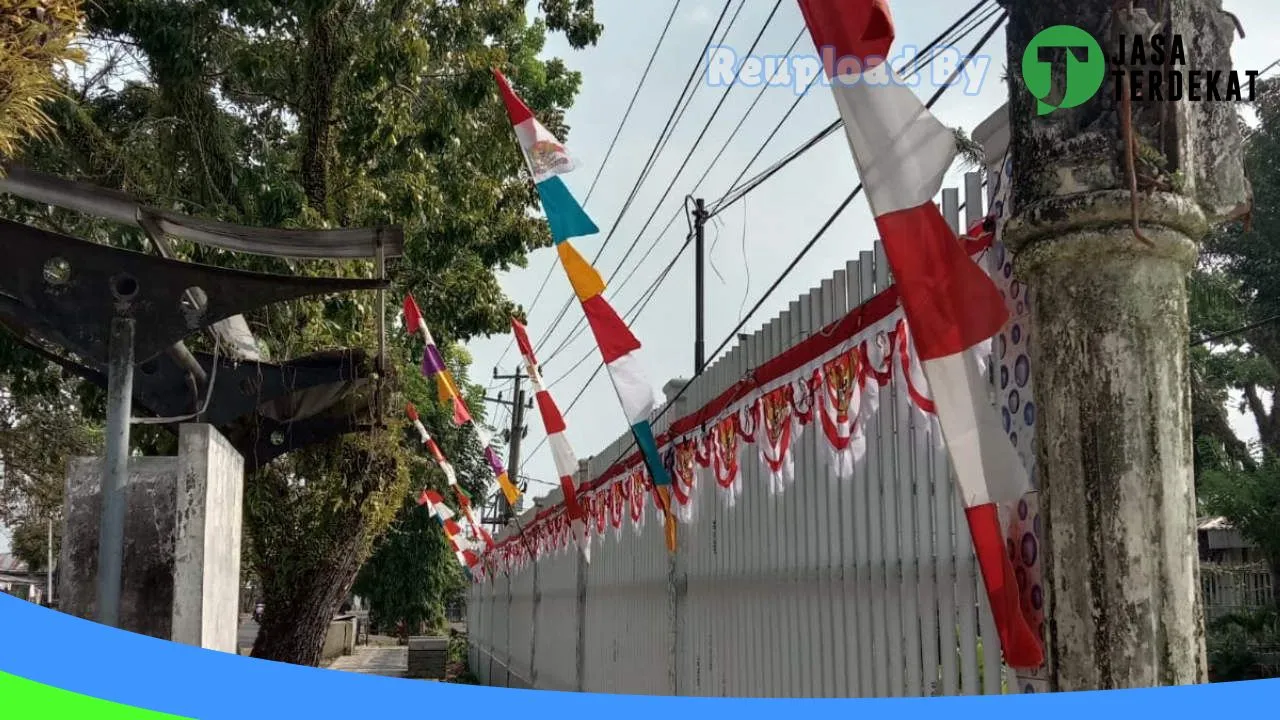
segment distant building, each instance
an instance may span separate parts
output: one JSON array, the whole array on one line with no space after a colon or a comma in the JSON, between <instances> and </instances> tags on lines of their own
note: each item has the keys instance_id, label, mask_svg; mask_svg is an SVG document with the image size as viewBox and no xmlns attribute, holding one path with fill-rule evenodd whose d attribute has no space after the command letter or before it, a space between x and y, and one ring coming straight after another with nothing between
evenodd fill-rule
<instances>
[{"instance_id":1,"label":"distant building","mask_svg":"<svg viewBox=\"0 0 1280 720\"><path fill-rule=\"evenodd\" d=\"M1208 517L1199 519L1197 529L1200 561L1227 564L1241 564L1261 562L1265 559L1257 546L1243 537L1239 531L1232 527L1225 517Z\"/></svg>"},{"instance_id":2,"label":"distant building","mask_svg":"<svg viewBox=\"0 0 1280 720\"><path fill-rule=\"evenodd\" d=\"M42 572L32 572L26 564L13 555L7 554L0 554L0 591L37 604L43 603L46 596L45 589L47 582L46 574Z\"/></svg>"}]
</instances>

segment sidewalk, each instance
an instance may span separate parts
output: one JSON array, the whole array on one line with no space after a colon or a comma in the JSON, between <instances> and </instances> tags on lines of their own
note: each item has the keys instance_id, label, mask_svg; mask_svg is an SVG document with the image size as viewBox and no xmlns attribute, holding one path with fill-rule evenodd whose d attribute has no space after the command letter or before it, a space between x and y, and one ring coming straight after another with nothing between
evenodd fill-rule
<instances>
[{"instance_id":1,"label":"sidewalk","mask_svg":"<svg viewBox=\"0 0 1280 720\"><path fill-rule=\"evenodd\" d=\"M383 647L361 646L356 648L353 654L335 659L327 669L347 672L402 678L407 674L407 647Z\"/></svg>"}]
</instances>

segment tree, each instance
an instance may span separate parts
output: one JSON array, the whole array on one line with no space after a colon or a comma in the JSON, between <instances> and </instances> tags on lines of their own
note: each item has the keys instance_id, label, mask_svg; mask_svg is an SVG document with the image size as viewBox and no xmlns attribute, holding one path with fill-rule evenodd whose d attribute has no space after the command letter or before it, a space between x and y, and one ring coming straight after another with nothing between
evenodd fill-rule
<instances>
[{"instance_id":1,"label":"tree","mask_svg":"<svg viewBox=\"0 0 1280 720\"><path fill-rule=\"evenodd\" d=\"M563 111L577 91L579 77L558 60L539 60L547 31L564 32L577 47L594 42L600 31L589 0L543 0L543 19L529 21L525 1L489 0L445 4L424 0L360 3L350 0L103 0L89 7L88 26L101 67L48 107L62 142L29 142L21 159L26 165L134 193L146 202L220 220L260 226L311 228L399 223L406 229L406 256L393 270L394 296L412 290L461 384L468 358L453 345L476 335L504 332L514 307L503 295L494 271L524 264L526 252L550 244L545 224L531 213L537 203L490 75L489 66L501 66L546 125L563 135ZM408 491L409 448L394 425L385 433L351 437L291 455L246 481L246 532L267 608L254 656L314 665L326 626L378 538L390 526ZM272 358L287 358L332 347L377 347L373 298L354 295L275 306L246 318ZM147 248L139 232L7 199L0 210L7 217L131 249ZM196 262L283 273L370 274L368 263L293 262L236 256L179 243L179 256ZM420 342L391 337L391 374L405 398L425 408L433 397L416 378ZM455 462L476 452L457 436L442 443ZM423 551L437 563L457 563L433 544ZM165 442L139 433L139 442ZM32 359L13 348L22 363Z\"/></svg>"},{"instance_id":2,"label":"tree","mask_svg":"<svg viewBox=\"0 0 1280 720\"><path fill-rule=\"evenodd\" d=\"M382 539L380 546L363 568L357 578L355 592L370 602L370 623L384 634L395 633L403 637L420 632L423 627L435 631L443 625L445 602L464 587L458 563L442 563L439 558L451 556L452 551L437 521L411 499L407 498L396 522Z\"/></svg>"},{"instance_id":3,"label":"tree","mask_svg":"<svg viewBox=\"0 0 1280 720\"><path fill-rule=\"evenodd\" d=\"M443 622L446 603L464 588L461 570L438 522L411 497L406 497L395 521L357 577L354 591L370 603L370 621L386 634L399 627L403 636L421 627L438 629ZM461 451L449 458L463 488L476 499L483 498L488 468L482 461L481 448L474 433L453 427L446 407L432 403L419 409L423 422L433 428L432 433L438 444ZM443 472L422 453L418 453L411 465L414 488L431 487L441 491L445 498L451 497ZM409 447L417 444L417 434L404 441Z\"/></svg>"},{"instance_id":4,"label":"tree","mask_svg":"<svg viewBox=\"0 0 1280 720\"><path fill-rule=\"evenodd\" d=\"M53 124L41 106L56 95L59 89L56 72L61 63L82 61L84 55L73 45L80 33L83 18L79 0L20 0L6 4L4 21L0 23L0 160L11 157L23 140L30 137L47 138Z\"/></svg>"},{"instance_id":5,"label":"tree","mask_svg":"<svg viewBox=\"0 0 1280 720\"><path fill-rule=\"evenodd\" d=\"M1197 457L1197 477L1202 505L1208 513L1225 516L1245 537L1258 544L1270 564L1275 595L1280 604L1280 504L1280 412L1275 403L1280 384L1280 284L1280 247L1273 240L1280 231L1280 104L1280 86L1273 82L1259 82L1257 127L1246 133L1245 163L1253 189L1253 209L1248 223L1236 223L1219 229L1206 241L1198 271L1191 278L1192 353L1191 358L1193 410ZM1261 460L1235 434L1227 421L1226 408L1230 389L1242 394L1240 409L1250 415L1258 428Z\"/></svg>"},{"instance_id":6,"label":"tree","mask_svg":"<svg viewBox=\"0 0 1280 720\"><path fill-rule=\"evenodd\" d=\"M1267 561L1271 571L1273 596L1276 606L1280 610L1280 459L1269 452L1263 462L1255 469L1234 471L1209 471L1202 482L1202 496L1205 507L1213 514L1226 517L1242 535L1256 543Z\"/></svg>"},{"instance_id":7,"label":"tree","mask_svg":"<svg viewBox=\"0 0 1280 720\"><path fill-rule=\"evenodd\" d=\"M14 553L32 569L44 569L47 563L48 523L58 518L64 495L66 470L73 457L92 455L101 445L100 427L81 416L79 403L64 393L56 393L54 403L28 393L31 387L10 375L10 390L0 397L0 416L10 420L0 424L0 455L4 464L3 480L0 484L0 523L12 529ZM61 532L60 524L55 523L54 549L56 554ZM38 384L51 381L51 375L42 373Z\"/></svg>"}]
</instances>

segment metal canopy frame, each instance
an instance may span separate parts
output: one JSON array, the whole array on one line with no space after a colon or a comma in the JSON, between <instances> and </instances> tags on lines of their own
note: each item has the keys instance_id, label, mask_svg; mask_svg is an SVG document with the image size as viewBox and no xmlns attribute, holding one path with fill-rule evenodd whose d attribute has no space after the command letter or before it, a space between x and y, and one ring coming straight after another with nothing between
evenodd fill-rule
<instances>
[{"instance_id":1,"label":"metal canopy frame","mask_svg":"<svg viewBox=\"0 0 1280 720\"><path fill-rule=\"evenodd\" d=\"M386 259L404 255L403 231L399 226L338 230L255 229L143 205L128 194L9 165L0 176L0 192L141 228L156 246L161 258L77 239L0 219L0 248L17 261L0 265L0 321L72 351L88 364L60 357L19 334L24 343L44 356L107 389L107 419L98 566L97 620L118 627L130 429L136 365L141 372L138 391L147 405L176 406L185 394L197 403L214 370L214 357L194 357L181 340L192 332L210 328L250 365L218 361L216 369L239 380L232 388L205 388L219 395L218 420L234 414L229 424L253 411L252 433L236 432L249 470L299 447L364 428L379 427L384 411L382 380L386 375ZM341 356L277 365L258 362L253 337L241 313L285 300L354 290L378 291L379 350L374 390L354 407L350 400L368 381L352 376L357 385L328 403L327 411L345 403L346 417L318 413L282 422L259 412L273 401L249 406L271 392L285 392L286 379L311 385L292 398L334 381L344 385L351 365ZM223 269L177 261L167 236L240 253L299 259L375 259L376 280L280 276ZM355 418L366 411L377 424Z\"/></svg>"},{"instance_id":2,"label":"metal canopy frame","mask_svg":"<svg viewBox=\"0 0 1280 720\"><path fill-rule=\"evenodd\" d=\"M273 257L303 259L375 259L380 245L385 258L402 257L404 249L403 229L397 226L356 229L314 230L279 229L250 227L199 218L145 205L129 194L31 170L12 163L0 177L0 190L26 199L145 229L144 223L150 219L160 231L173 237L230 251Z\"/></svg>"},{"instance_id":3,"label":"metal canopy frame","mask_svg":"<svg viewBox=\"0 0 1280 720\"><path fill-rule=\"evenodd\" d=\"M358 351L321 352L280 364L238 361L218 357L217 377L207 412L199 418L219 428L245 458L245 472L250 473L286 453L344 434L373 429L377 425L357 416L375 414L374 400L348 402L370 380L366 373L368 358ZM204 398L196 397L179 365L162 354L149 370L144 363L135 376L134 399L159 418L172 417L192 413ZM266 407L281 400L304 398L309 392L338 385L354 385L352 389L314 414L283 420L269 416ZM105 389L108 385L108 374L41 346L0 314L0 326L5 326L25 347L74 374ZM198 352L195 359L212 375L213 356ZM332 415L333 406L346 402L349 413ZM160 425L176 434L178 422Z\"/></svg>"},{"instance_id":4,"label":"metal canopy frame","mask_svg":"<svg viewBox=\"0 0 1280 720\"><path fill-rule=\"evenodd\" d=\"M87 359L107 363L109 339L104 330L116 316L138 320L133 352L140 362L149 361L190 334L226 318L286 300L358 290L377 290L387 287L384 280L316 278L264 274L185 263L86 241L0 218L0 252L7 260L0 264L0 303L6 313L25 317L23 324ZM201 308L184 296L189 289L200 288L207 299Z\"/></svg>"}]
</instances>

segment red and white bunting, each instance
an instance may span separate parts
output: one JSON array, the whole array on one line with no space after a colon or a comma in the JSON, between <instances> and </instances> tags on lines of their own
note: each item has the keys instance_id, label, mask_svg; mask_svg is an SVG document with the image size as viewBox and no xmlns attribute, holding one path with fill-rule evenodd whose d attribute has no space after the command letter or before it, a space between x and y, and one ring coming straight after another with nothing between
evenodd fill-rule
<instances>
[{"instance_id":1,"label":"red and white bunting","mask_svg":"<svg viewBox=\"0 0 1280 720\"><path fill-rule=\"evenodd\" d=\"M866 429L881 409L881 390L893 384L900 399L900 411L918 412L921 441L940 446L942 440L933 405L896 291L889 288L803 342L777 356L702 409L676 421L657 440L671 472L675 510L687 523L694 515L702 486L714 486L730 508L742 492L743 465L754 455L775 495L796 482L794 451L803 431L819 432L833 479L847 482L867 452ZM635 532L641 533L649 505L661 512L642 461L637 454L616 464L600 477L581 486L577 499L586 517L588 533L602 540L611 527L616 540L628 518ZM543 509L524 529L524 538L551 536L553 541L532 544L538 554L533 559L519 534L502 539L491 552L495 568L512 572L549 553L567 548L569 523L564 505ZM963 240L971 256L980 256L988 250L993 236L978 223ZM982 347L972 353L987 363Z\"/></svg>"}]
</instances>

